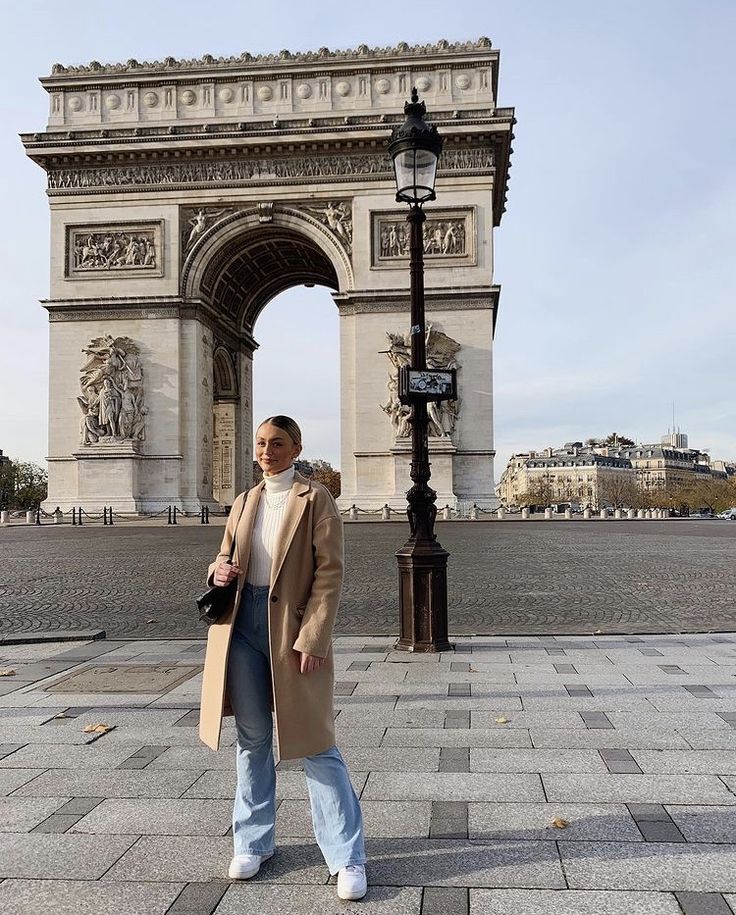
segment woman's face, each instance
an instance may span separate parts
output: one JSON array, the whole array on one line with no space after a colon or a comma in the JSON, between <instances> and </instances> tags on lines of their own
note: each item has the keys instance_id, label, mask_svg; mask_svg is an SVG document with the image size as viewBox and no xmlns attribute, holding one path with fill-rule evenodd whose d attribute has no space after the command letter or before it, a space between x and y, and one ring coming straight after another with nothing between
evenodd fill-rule
<instances>
[{"instance_id":1,"label":"woman's face","mask_svg":"<svg viewBox=\"0 0 736 915\"><path fill-rule=\"evenodd\" d=\"M289 468L301 452L301 446L297 445L285 431L274 425L265 423L258 428L256 435L255 450L256 460L266 475L274 475Z\"/></svg>"}]
</instances>

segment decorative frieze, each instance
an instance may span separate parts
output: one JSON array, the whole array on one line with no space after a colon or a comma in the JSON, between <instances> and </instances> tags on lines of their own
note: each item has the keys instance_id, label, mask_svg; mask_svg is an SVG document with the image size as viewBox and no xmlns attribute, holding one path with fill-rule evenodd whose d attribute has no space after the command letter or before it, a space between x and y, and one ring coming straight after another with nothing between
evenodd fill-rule
<instances>
[{"instance_id":1,"label":"decorative frieze","mask_svg":"<svg viewBox=\"0 0 736 915\"><path fill-rule=\"evenodd\" d=\"M475 209L471 208L445 210L433 208L428 213L423 229L424 249L424 258L427 266L431 266L434 260L443 266L455 263L474 265L476 261L476 250ZM371 213L372 227L372 267L399 267L405 270L409 252L409 230L405 211L396 210L389 212L375 212Z\"/></svg>"},{"instance_id":2,"label":"decorative frieze","mask_svg":"<svg viewBox=\"0 0 736 915\"><path fill-rule=\"evenodd\" d=\"M144 403L143 373L138 346L128 337L114 337L110 334L94 339L82 350L89 358L80 371L80 394L76 397L83 414L80 430L81 445L85 446L127 441L135 443L145 440L145 417L148 411Z\"/></svg>"},{"instance_id":3,"label":"decorative frieze","mask_svg":"<svg viewBox=\"0 0 736 915\"><path fill-rule=\"evenodd\" d=\"M98 192L107 190L122 191L148 187L160 189L177 189L182 186L203 185L237 186L243 184L268 184L298 181L308 178L314 182L325 181L386 180L394 175L388 155L382 152L373 154L338 155L286 156L268 158L246 157L221 161L206 160L112 166L51 168L47 176L50 194L68 191ZM494 167L493 151L489 146L445 151L440 161L439 174L475 173L486 174Z\"/></svg>"},{"instance_id":4,"label":"decorative frieze","mask_svg":"<svg viewBox=\"0 0 736 915\"><path fill-rule=\"evenodd\" d=\"M71 278L128 277L137 275L154 276L163 276L163 222L147 223L71 225L66 227L66 277Z\"/></svg>"},{"instance_id":5,"label":"decorative frieze","mask_svg":"<svg viewBox=\"0 0 736 915\"><path fill-rule=\"evenodd\" d=\"M412 406L401 403L398 394L398 377L400 369L411 364L411 342L409 334L398 334L387 332L389 347L385 352L391 364L387 386L390 398L381 408L390 419L397 439L406 439L411 433ZM426 361L428 369L458 369L457 355L461 347L459 343L429 324L426 331ZM429 436L448 439L452 436L457 423L460 401L428 402Z\"/></svg>"}]
</instances>

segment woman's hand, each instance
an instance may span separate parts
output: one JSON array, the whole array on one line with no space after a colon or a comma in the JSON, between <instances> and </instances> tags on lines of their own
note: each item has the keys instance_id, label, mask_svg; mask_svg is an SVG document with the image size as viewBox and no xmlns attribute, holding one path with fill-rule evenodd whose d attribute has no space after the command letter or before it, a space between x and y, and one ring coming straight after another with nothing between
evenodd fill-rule
<instances>
[{"instance_id":1,"label":"woman's hand","mask_svg":"<svg viewBox=\"0 0 736 915\"><path fill-rule=\"evenodd\" d=\"M239 575L241 571L237 565L223 561L217 568L214 573L213 579L215 586L226 586Z\"/></svg>"},{"instance_id":2,"label":"woman's hand","mask_svg":"<svg viewBox=\"0 0 736 915\"><path fill-rule=\"evenodd\" d=\"M304 652L298 652L299 658L299 666L301 674L309 673L317 670L321 668L325 662L325 659L320 657L312 656Z\"/></svg>"}]
</instances>

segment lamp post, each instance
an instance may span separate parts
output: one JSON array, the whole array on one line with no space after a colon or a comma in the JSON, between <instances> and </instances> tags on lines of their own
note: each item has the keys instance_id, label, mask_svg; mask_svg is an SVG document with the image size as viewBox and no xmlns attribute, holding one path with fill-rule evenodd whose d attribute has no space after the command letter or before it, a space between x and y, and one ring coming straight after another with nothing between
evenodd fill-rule
<instances>
[{"instance_id":1,"label":"lamp post","mask_svg":"<svg viewBox=\"0 0 736 915\"><path fill-rule=\"evenodd\" d=\"M447 609L447 552L440 545L434 532L436 493L428 485L431 475L428 444L428 422L427 403L434 400L455 399L455 371L427 370L424 289L423 243L424 203L436 199L434 188L437 164L443 142L435 126L425 123L426 105L418 99L417 89L413 87L411 101L404 105L405 122L393 130L388 148L393 161L397 188L396 201L409 203L408 220L410 241L411 365L399 373L399 395L402 402L411 406L411 432L412 454L410 475L413 484L407 493L410 540L396 553L399 573L400 637L396 644L397 649L418 652L449 651Z\"/></svg>"}]
</instances>

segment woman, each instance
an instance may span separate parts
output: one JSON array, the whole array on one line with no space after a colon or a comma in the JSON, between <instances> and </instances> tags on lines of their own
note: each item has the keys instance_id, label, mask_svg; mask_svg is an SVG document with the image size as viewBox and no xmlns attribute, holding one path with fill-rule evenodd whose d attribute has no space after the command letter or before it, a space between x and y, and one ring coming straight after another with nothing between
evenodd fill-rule
<instances>
[{"instance_id":1,"label":"woman","mask_svg":"<svg viewBox=\"0 0 736 915\"><path fill-rule=\"evenodd\" d=\"M292 418L274 415L258 426L254 453L264 473L263 481L233 502L219 554L209 568L209 583L223 587L237 577L237 590L233 606L209 631L202 690L200 736L213 750L219 747L222 714L234 713L237 733L237 786L233 817L234 855L228 873L234 879L247 879L257 874L263 861L273 856L275 823L275 772L272 745L274 719L276 727L276 748L280 759L304 758L315 836L332 875L338 874L337 891L341 899L360 899L366 894L365 853L361 810L344 762L335 745L333 701L334 670L331 642L343 577L342 519L328 490L295 472L294 461L301 452L301 430ZM232 565L228 562L233 536L236 542Z\"/></svg>"}]
</instances>

